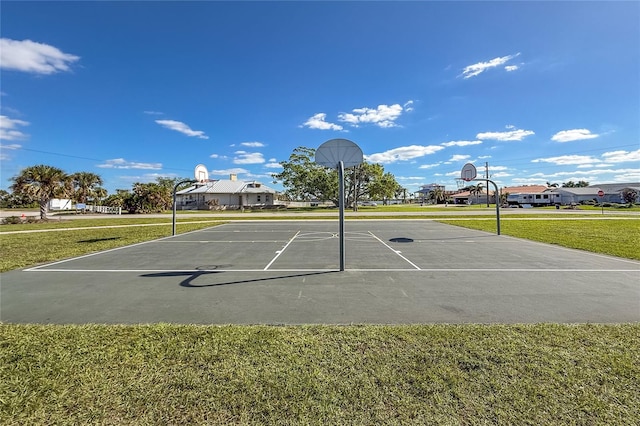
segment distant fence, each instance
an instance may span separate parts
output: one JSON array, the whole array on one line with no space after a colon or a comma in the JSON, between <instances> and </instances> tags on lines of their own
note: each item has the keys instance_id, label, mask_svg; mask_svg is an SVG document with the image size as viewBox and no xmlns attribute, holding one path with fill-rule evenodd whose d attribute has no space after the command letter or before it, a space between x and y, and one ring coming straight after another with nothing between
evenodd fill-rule
<instances>
[{"instance_id":1,"label":"distant fence","mask_svg":"<svg viewBox=\"0 0 640 426\"><path fill-rule=\"evenodd\" d=\"M122 209L121 207L99 206L89 205L82 209L86 212L99 213L110 214L114 214L121 215Z\"/></svg>"}]
</instances>

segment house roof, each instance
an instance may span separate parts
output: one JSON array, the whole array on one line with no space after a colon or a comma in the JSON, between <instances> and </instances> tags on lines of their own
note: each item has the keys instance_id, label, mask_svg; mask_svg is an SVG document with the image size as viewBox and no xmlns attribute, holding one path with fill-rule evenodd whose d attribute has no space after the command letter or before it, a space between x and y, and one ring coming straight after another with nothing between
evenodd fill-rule
<instances>
[{"instance_id":1,"label":"house roof","mask_svg":"<svg viewBox=\"0 0 640 426\"><path fill-rule=\"evenodd\" d=\"M500 190L503 194L507 192L511 194L524 193L541 193L550 189L544 185L525 185L523 186L504 187Z\"/></svg>"},{"instance_id":2,"label":"house roof","mask_svg":"<svg viewBox=\"0 0 640 426\"><path fill-rule=\"evenodd\" d=\"M602 190L606 193L614 193L619 192L625 189L629 189L640 190L640 182L631 182L629 183L617 183L605 184L593 185L589 186L598 188Z\"/></svg>"},{"instance_id":3,"label":"house roof","mask_svg":"<svg viewBox=\"0 0 640 426\"><path fill-rule=\"evenodd\" d=\"M592 195L597 196L597 194L600 189L599 187L571 187L569 188L564 187L560 188L554 188L551 192L555 193L559 193L563 192L575 195Z\"/></svg>"},{"instance_id":4,"label":"house roof","mask_svg":"<svg viewBox=\"0 0 640 426\"><path fill-rule=\"evenodd\" d=\"M196 194L226 194L249 193L267 193L276 194L275 190L256 181L219 180L216 180L194 185L190 187L176 192L177 195Z\"/></svg>"},{"instance_id":5,"label":"house roof","mask_svg":"<svg viewBox=\"0 0 640 426\"><path fill-rule=\"evenodd\" d=\"M451 198L463 198L476 197L476 194L476 193L471 194L470 191L466 191L457 193L451 195ZM483 188L483 190L477 194L478 198L485 197L486 197L486 192ZM489 191L489 195L492 197L495 191Z\"/></svg>"}]
</instances>

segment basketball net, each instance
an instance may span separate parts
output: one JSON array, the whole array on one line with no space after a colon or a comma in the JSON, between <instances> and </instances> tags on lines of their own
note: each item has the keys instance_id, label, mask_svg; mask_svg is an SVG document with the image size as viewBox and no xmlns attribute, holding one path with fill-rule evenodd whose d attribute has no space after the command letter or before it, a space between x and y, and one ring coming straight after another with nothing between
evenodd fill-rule
<instances>
[{"instance_id":1,"label":"basketball net","mask_svg":"<svg viewBox=\"0 0 640 426\"><path fill-rule=\"evenodd\" d=\"M468 181L462 178L456 178L455 181L456 181L457 189L460 190L461 190L467 186L468 186L470 181Z\"/></svg>"}]
</instances>

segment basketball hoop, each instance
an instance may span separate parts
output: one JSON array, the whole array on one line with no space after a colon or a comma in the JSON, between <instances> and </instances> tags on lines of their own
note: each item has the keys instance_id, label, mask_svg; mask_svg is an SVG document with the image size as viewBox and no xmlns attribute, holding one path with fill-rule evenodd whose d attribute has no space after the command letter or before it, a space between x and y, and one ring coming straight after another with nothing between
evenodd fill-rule
<instances>
[{"instance_id":1,"label":"basketball hoop","mask_svg":"<svg viewBox=\"0 0 640 426\"><path fill-rule=\"evenodd\" d=\"M461 178L456 178L455 181L456 181L457 189L460 190L461 190L467 186L469 181L465 179Z\"/></svg>"}]
</instances>

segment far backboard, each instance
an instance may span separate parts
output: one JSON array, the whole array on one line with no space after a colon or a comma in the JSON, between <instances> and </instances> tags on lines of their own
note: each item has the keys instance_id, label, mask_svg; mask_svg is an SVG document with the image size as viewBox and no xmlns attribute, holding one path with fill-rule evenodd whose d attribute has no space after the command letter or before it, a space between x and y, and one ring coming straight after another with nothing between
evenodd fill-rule
<instances>
[{"instance_id":1,"label":"far backboard","mask_svg":"<svg viewBox=\"0 0 640 426\"><path fill-rule=\"evenodd\" d=\"M207 182L209 179L208 172L206 166L200 164L195 167L194 174L194 178L199 182Z\"/></svg>"}]
</instances>

